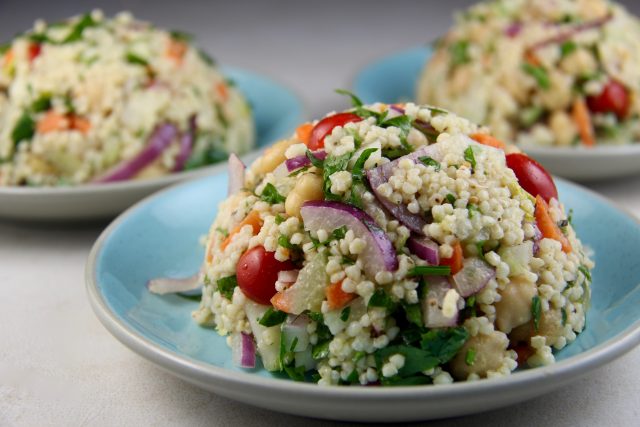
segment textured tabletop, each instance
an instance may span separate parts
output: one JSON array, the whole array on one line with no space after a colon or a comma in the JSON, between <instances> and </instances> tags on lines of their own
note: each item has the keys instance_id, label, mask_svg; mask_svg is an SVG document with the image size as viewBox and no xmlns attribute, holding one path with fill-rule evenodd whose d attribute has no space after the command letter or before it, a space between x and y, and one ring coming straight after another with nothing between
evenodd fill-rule
<instances>
[{"instance_id":1,"label":"textured tabletop","mask_svg":"<svg viewBox=\"0 0 640 427\"><path fill-rule=\"evenodd\" d=\"M84 288L84 265L91 246L107 223L65 226L9 223L0 221L0 425L36 426L47 425L289 425L320 426L334 423L294 417L251 407L196 388L151 365L116 341L97 320L90 308ZM310 118L347 106L345 100L332 92L334 88L348 88L357 70L381 56L431 40L448 27L452 10L472 3L468 1L399 1L383 3L327 0L315 3L287 0L269 2L184 0L180 2L142 0L84 1L80 0L36 1L0 0L0 41L30 26L36 14L54 20L86 10L90 4L101 7L109 14L125 8L164 27L184 29L196 35L198 43L214 54L220 63L246 68L273 78L293 89L303 100ZM435 422L429 425L562 426L609 426L638 425L640 414L640 351L639 347L614 362L548 395L507 408L476 415ZM640 178L589 185L640 218ZM640 2L625 1L634 13L640 14Z\"/></svg>"}]
</instances>

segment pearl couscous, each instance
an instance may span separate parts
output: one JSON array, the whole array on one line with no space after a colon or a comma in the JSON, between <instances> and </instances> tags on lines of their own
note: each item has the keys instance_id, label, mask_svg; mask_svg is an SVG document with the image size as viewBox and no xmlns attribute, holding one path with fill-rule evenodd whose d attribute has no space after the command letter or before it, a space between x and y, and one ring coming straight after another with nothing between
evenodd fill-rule
<instances>
[{"instance_id":1,"label":"pearl couscous","mask_svg":"<svg viewBox=\"0 0 640 427\"><path fill-rule=\"evenodd\" d=\"M37 21L32 29L0 47L0 186L52 186L146 178L198 167L226 159L229 152L245 153L254 145L254 131L250 108L241 94L220 72L208 56L194 47L188 34L162 30L124 13L107 20L99 10L55 25Z\"/></svg>"},{"instance_id":2,"label":"pearl couscous","mask_svg":"<svg viewBox=\"0 0 640 427\"><path fill-rule=\"evenodd\" d=\"M394 385L439 384L509 375L518 366L539 366L554 362L553 350L569 345L585 327L585 314L589 306L592 261L588 257L557 194L543 196L533 187L523 188L511 167L511 155L524 156L513 149L502 150L500 142L469 121L437 108L416 104L363 106L354 96L355 109L300 126L294 136L275 145L245 172L233 165L232 175L241 180L232 185L233 192L221 205L207 239L201 305L192 315L199 324L212 326L229 340L239 366L254 367L256 353L267 370L286 372L292 379L313 381L323 385L370 384Z\"/></svg>"},{"instance_id":3,"label":"pearl couscous","mask_svg":"<svg viewBox=\"0 0 640 427\"><path fill-rule=\"evenodd\" d=\"M476 122L489 125L496 137L523 145L558 146L592 146L596 144L627 144L639 141L640 134L640 21L618 4L605 0L493 0L480 3L457 16L456 24L444 37L434 44L434 53L424 69L417 91L417 101L441 105Z\"/></svg>"}]
</instances>

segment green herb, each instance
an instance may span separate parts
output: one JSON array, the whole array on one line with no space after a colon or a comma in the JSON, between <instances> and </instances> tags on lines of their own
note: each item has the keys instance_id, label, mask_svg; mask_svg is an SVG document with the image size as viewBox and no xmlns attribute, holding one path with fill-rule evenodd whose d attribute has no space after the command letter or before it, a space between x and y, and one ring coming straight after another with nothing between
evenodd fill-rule
<instances>
[{"instance_id":1,"label":"green herb","mask_svg":"<svg viewBox=\"0 0 640 427\"><path fill-rule=\"evenodd\" d=\"M4 55L5 53L11 49L11 43L6 43L1 45L0 46L0 55Z\"/></svg>"},{"instance_id":2,"label":"green herb","mask_svg":"<svg viewBox=\"0 0 640 427\"><path fill-rule=\"evenodd\" d=\"M375 117L378 124L382 123L388 114L388 110L382 113L378 113L374 111L369 110L365 108L363 102L356 95L351 92L347 90L341 89L336 89L335 92L339 94L349 96L351 100L352 105L355 109L354 113L362 118Z\"/></svg>"},{"instance_id":3,"label":"green herb","mask_svg":"<svg viewBox=\"0 0 640 427\"><path fill-rule=\"evenodd\" d=\"M343 239L346 235L347 231L348 231L346 226L342 226L332 231L330 237L331 240L339 240Z\"/></svg>"},{"instance_id":4,"label":"green herb","mask_svg":"<svg viewBox=\"0 0 640 427\"><path fill-rule=\"evenodd\" d=\"M24 112L20 118L17 122L11 134L11 138L14 144L17 144L22 141L30 140L35 133L36 124L32 117L30 113Z\"/></svg>"},{"instance_id":5,"label":"green herb","mask_svg":"<svg viewBox=\"0 0 640 427\"><path fill-rule=\"evenodd\" d=\"M566 325L568 316L567 312L565 307L564 306L561 310L562 320L562 324L563 326Z\"/></svg>"},{"instance_id":6,"label":"green herb","mask_svg":"<svg viewBox=\"0 0 640 427\"><path fill-rule=\"evenodd\" d=\"M473 295L469 297L468 297L465 302L466 307L470 308L475 307L476 303L476 297L477 296Z\"/></svg>"},{"instance_id":7,"label":"green herb","mask_svg":"<svg viewBox=\"0 0 640 427\"><path fill-rule=\"evenodd\" d=\"M331 192L331 185L330 176L338 171L342 171L346 170L349 161L351 157L352 153L348 153L338 156L329 156L325 159L324 163L323 174L323 179L324 183L323 188L326 200L339 200L339 197L335 195Z\"/></svg>"},{"instance_id":8,"label":"green herb","mask_svg":"<svg viewBox=\"0 0 640 427\"><path fill-rule=\"evenodd\" d=\"M454 205L456 201L456 199L454 195L450 193L448 195L447 193L446 200L452 205Z\"/></svg>"},{"instance_id":9,"label":"green herb","mask_svg":"<svg viewBox=\"0 0 640 427\"><path fill-rule=\"evenodd\" d=\"M231 300L234 292L234 290L237 285L237 278L234 274L233 276L224 277L216 281L218 291L225 297L229 300Z\"/></svg>"},{"instance_id":10,"label":"green herb","mask_svg":"<svg viewBox=\"0 0 640 427\"><path fill-rule=\"evenodd\" d=\"M47 111L51 108L51 94L45 93L32 103L31 109L34 113L38 113L42 112Z\"/></svg>"},{"instance_id":11,"label":"green herb","mask_svg":"<svg viewBox=\"0 0 640 427\"><path fill-rule=\"evenodd\" d=\"M591 274L589 270L586 266L582 265L580 265L579 267L578 265L578 270L584 275L586 280L590 282L592 282L592 278Z\"/></svg>"},{"instance_id":12,"label":"green herb","mask_svg":"<svg viewBox=\"0 0 640 427\"><path fill-rule=\"evenodd\" d=\"M569 55L574 52L577 48L577 46L575 42L570 40L561 44L560 48L561 52L561 57L565 57Z\"/></svg>"},{"instance_id":13,"label":"green herb","mask_svg":"<svg viewBox=\"0 0 640 427\"><path fill-rule=\"evenodd\" d=\"M395 304L392 300L382 288L378 288L373 294L370 298L368 303L368 307L380 307L385 308L391 311L395 308Z\"/></svg>"},{"instance_id":14,"label":"green herb","mask_svg":"<svg viewBox=\"0 0 640 427\"><path fill-rule=\"evenodd\" d=\"M476 214L480 213L480 211L477 205L473 204L468 204L467 206L468 214L469 218L473 218Z\"/></svg>"},{"instance_id":15,"label":"green herb","mask_svg":"<svg viewBox=\"0 0 640 427\"><path fill-rule=\"evenodd\" d=\"M475 361L476 354L476 350L472 348L469 348L467 351L465 358L465 363L469 366L473 366L473 365Z\"/></svg>"},{"instance_id":16,"label":"green herb","mask_svg":"<svg viewBox=\"0 0 640 427\"><path fill-rule=\"evenodd\" d=\"M361 107L364 105L360 98L358 97L353 93L347 90L343 89L336 89L335 92L341 95L345 95L350 97L353 107Z\"/></svg>"},{"instance_id":17,"label":"green herb","mask_svg":"<svg viewBox=\"0 0 640 427\"><path fill-rule=\"evenodd\" d=\"M379 125L384 128L392 127L396 127L401 130L400 139L401 144L404 149L409 152L413 151L413 147L407 142L407 138L409 133L412 128L412 121L410 117L406 115L400 115L387 120L382 121Z\"/></svg>"},{"instance_id":18,"label":"green herb","mask_svg":"<svg viewBox=\"0 0 640 427\"><path fill-rule=\"evenodd\" d=\"M310 166L306 165L308 166L305 166L295 170L288 175L290 177L294 177L300 174L309 170L310 168Z\"/></svg>"},{"instance_id":19,"label":"green herb","mask_svg":"<svg viewBox=\"0 0 640 427\"><path fill-rule=\"evenodd\" d=\"M48 36L44 33L33 33L28 36L29 40L34 43L40 44L44 43L51 42L51 41Z\"/></svg>"},{"instance_id":20,"label":"green herb","mask_svg":"<svg viewBox=\"0 0 640 427\"><path fill-rule=\"evenodd\" d=\"M307 150L306 153L307 158L309 159L312 165L320 169L324 169L324 161L317 158L315 156L310 150Z\"/></svg>"},{"instance_id":21,"label":"green herb","mask_svg":"<svg viewBox=\"0 0 640 427\"><path fill-rule=\"evenodd\" d=\"M133 53L129 52L128 52L125 57L126 62L127 62L134 65L138 65L146 67L149 66L149 62L145 59Z\"/></svg>"},{"instance_id":22,"label":"green herb","mask_svg":"<svg viewBox=\"0 0 640 427\"><path fill-rule=\"evenodd\" d=\"M275 224L279 225L285 221L285 219L282 215L278 214L277 213L274 220Z\"/></svg>"},{"instance_id":23,"label":"green herb","mask_svg":"<svg viewBox=\"0 0 640 427\"><path fill-rule=\"evenodd\" d=\"M433 107L428 107L433 117L434 116L445 115L449 114L448 111L439 108Z\"/></svg>"},{"instance_id":24,"label":"green herb","mask_svg":"<svg viewBox=\"0 0 640 427\"><path fill-rule=\"evenodd\" d=\"M424 156L419 158L420 161L427 166L432 166L435 170L435 172L440 171L441 167L440 163L434 159L428 156Z\"/></svg>"},{"instance_id":25,"label":"green herb","mask_svg":"<svg viewBox=\"0 0 640 427\"><path fill-rule=\"evenodd\" d=\"M358 363L357 362L365 357L366 357L366 352L362 351L357 351L354 355L352 360L354 363Z\"/></svg>"},{"instance_id":26,"label":"green herb","mask_svg":"<svg viewBox=\"0 0 640 427\"><path fill-rule=\"evenodd\" d=\"M343 322L346 322L348 319L350 315L351 308L352 307L348 306L341 311L340 318Z\"/></svg>"},{"instance_id":27,"label":"green herb","mask_svg":"<svg viewBox=\"0 0 640 427\"><path fill-rule=\"evenodd\" d=\"M403 303L402 306L405 312L406 318L409 322L415 325L420 327L423 323L421 306L419 303L411 304Z\"/></svg>"},{"instance_id":28,"label":"green herb","mask_svg":"<svg viewBox=\"0 0 640 427\"><path fill-rule=\"evenodd\" d=\"M476 242L476 249L478 253L478 255L481 259L487 261L485 260L484 247L486 241L480 241Z\"/></svg>"},{"instance_id":29,"label":"green herb","mask_svg":"<svg viewBox=\"0 0 640 427\"><path fill-rule=\"evenodd\" d=\"M455 42L449 46L449 52L451 56L451 63L454 67L468 63L471 59L469 53L469 42L466 40L462 40Z\"/></svg>"},{"instance_id":30,"label":"green herb","mask_svg":"<svg viewBox=\"0 0 640 427\"><path fill-rule=\"evenodd\" d=\"M284 366L283 369L284 371L292 380L301 382L305 380L305 367L306 366L302 365L297 367L293 366Z\"/></svg>"},{"instance_id":31,"label":"green herb","mask_svg":"<svg viewBox=\"0 0 640 427\"><path fill-rule=\"evenodd\" d=\"M172 30L171 32L170 30L170 35L174 40L184 42L190 42L194 39L193 35L183 31L177 30Z\"/></svg>"},{"instance_id":32,"label":"green herb","mask_svg":"<svg viewBox=\"0 0 640 427\"><path fill-rule=\"evenodd\" d=\"M377 151L377 148L369 148L362 151L355 164L352 170L352 178L351 201L350 199L351 204L357 207L362 208L362 202L360 196L359 190L364 189L364 166L369 157L375 152Z\"/></svg>"},{"instance_id":33,"label":"green herb","mask_svg":"<svg viewBox=\"0 0 640 427\"><path fill-rule=\"evenodd\" d=\"M343 256L341 260L341 265L354 265L355 263L355 261L345 256Z\"/></svg>"},{"instance_id":34,"label":"green herb","mask_svg":"<svg viewBox=\"0 0 640 427\"><path fill-rule=\"evenodd\" d=\"M464 159L471 164L471 166L474 170L476 167L476 161L472 146L469 146L464 152Z\"/></svg>"},{"instance_id":35,"label":"green herb","mask_svg":"<svg viewBox=\"0 0 640 427\"><path fill-rule=\"evenodd\" d=\"M211 66L215 65L216 61L208 53L201 49L198 49L198 54L203 61L210 66Z\"/></svg>"},{"instance_id":36,"label":"green herb","mask_svg":"<svg viewBox=\"0 0 640 427\"><path fill-rule=\"evenodd\" d=\"M354 369L349 375L346 380L348 383L353 384L354 384L359 382L359 377L356 369Z\"/></svg>"},{"instance_id":37,"label":"green herb","mask_svg":"<svg viewBox=\"0 0 640 427\"><path fill-rule=\"evenodd\" d=\"M544 112L543 108L539 106L532 106L527 108L522 109L519 115L520 124L526 128L528 128L535 124L542 116Z\"/></svg>"},{"instance_id":38,"label":"green herb","mask_svg":"<svg viewBox=\"0 0 640 427\"><path fill-rule=\"evenodd\" d=\"M403 367L399 369L398 374L401 377L407 377L436 367L439 363L439 359L435 357L428 351L410 346L404 345L393 345L378 350L373 354L379 371L381 370L383 365L387 362L390 357L396 354L402 354L405 358L405 363Z\"/></svg>"},{"instance_id":39,"label":"green herb","mask_svg":"<svg viewBox=\"0 0 640 427\"><path fill-rule=\"evenodd\" d=\"M451 274L451 266L415 266L408 271L407 276L411 277L427 275L443 276L447 276Z\"/></svg>"},{"instance_id":40,"label":"green herb","mask_svg":"<svg viewBox=\"0 0 640 427\"><path fill-rule=\"evenodd\" d=\"M437 359L441 363L445 363L452 359L458 352L469 338L469 334L464 327L454 327L456 328L438 329L433 329L422 335L420 344L421 348Z\"/></svg>"},{"instance_id":41,"label":"green herb","mask_svg":"<svg viewBox=\"0 0 640 427\"><path fill-rule=\"evenodd\" d=\"M201 300L202 296L201 294L191 294L181 293L177 293L175 294L179 297L187 300L199 302Z\"/></svg>"},{"instance_id":42,"label":"green herb","mask_svg":"<svg viewBox=\"0 0 640 427\"><path fill-rule=\"evenodd\" d=\"M523 71L531 76L535 79L537 83L542 89L546 90L550 89L551 85L548 73L544 68L525 62L522 66Z\"/></svg>"},{"instance_id":43,"label":"green herb","mask_svg":"<svg viewBox=\"0 0 640 427\"><path fill-rule=\"evenodd\" d=\"M533 317L534 327L535 331L538 331L541 314L541 301L539 297L540 296L535 295L532 299L531 308L531 312Z\"/></svg>"},{"instance_id":44,"label":"green herb","mask_svg":"<svg viewBox=\"0 0 640 427\"><path fill-rule=\"evenodd\" d=\"M300 246L292 244L289 239L286 235L280 235L277 241L278 245L287 249L294 250L300 250Z\"/></svg>"},{"instance_id":45,"label":"green herb","mask_svg":"<svg viewBox=\"0 0 640 427\"><path fill-rule=\"evenodd\" d=\"M284 203L286 199L284 196L280 195L274 185L268 182L265 186L260 196L260 199L270 204Z\"/></svg>"},{"instance_id":46,"label":"green herb","mask_svg":"<svg viewBox=\"0 0 640 427\"><path fill-rule=\"evenodd\" d=\"M573 227L573 221L572 223L573 217L573 209L571 209L569 210L569 214L567 218L567 219L570 225Z\"/></svg>"},{"instance_id":47,"label":"green herb","mask_svg":"<svg viewBox=\"0 0 640 427\"><path fill-rule=\"evenodd\" d=\"M312 347L312 355L313 359L317 360L322 359L328 356L329 352L329 347L331 340L327 340Z\"/></svg>"},{"instance_id":48,"label":"green herb","mask_svg":"<svg viewBox=\"0 0 640 427\"><path fill-rule=\"evenodd\" d=\"M287 319L287 313L278 310L273 308L274 307L269 307L263 315L258 321L259 324L263 326L268 327L274 326L282 323Z\"/></svg>"},{"instance_id":49,"label":"green herb","mask_svg":"<svg viewBox=\"0 0 640 427\"><path fill-rule=\"evenodd\" d=\"M216 230L218 232L224 236L225 237L227 237L229 233L228 230L220 227L217 227Z\"/></svg>"},{"instance_id":50,"label":"green herb","mask_svg":"<svg viewBox=\"0 0 640 427\"><path fill-rule=\"evenodd\" d=\"M77 22L76 22L70 33L67 36L61 43L64 44L76 42L82 39L82 36L85 29L90 27L97 26L98 22L94 21L91 14L86 14Z\"/></svg>"},{"instance_id":51,"label":"green herb","mask_svg":"<svg viewBox=\"0 0 640 427\"><path fill-rule=\"evenodd\" d=\"M73 114L75 113L75 108L73 102L72 95L68 94L64 96L63 101L66 109L68 113Z\"/></svg>"},{"instance_id":52,"label":"green herb","mask_svg":"<svg viewBox=\"0 0 640 427\"><path fill-rule=\"evenodd\" d=\"M403 147L398 147L396 148L388 148L382 149L382 155L387 158L393 160L394 160L405 155L410 153L410 151Z\"/></svg>"}]
</instances>

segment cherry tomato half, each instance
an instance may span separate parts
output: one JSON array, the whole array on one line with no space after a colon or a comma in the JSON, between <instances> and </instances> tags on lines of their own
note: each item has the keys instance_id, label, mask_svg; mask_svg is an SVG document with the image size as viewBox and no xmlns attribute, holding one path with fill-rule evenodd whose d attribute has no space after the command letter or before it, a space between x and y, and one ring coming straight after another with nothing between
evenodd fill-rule
<instances>
[{"instance_id":1,"label":"cherry tomato half","mask_svg":"<svg viewBox=\"0 0 640 427\"><path fill-rule=\"evenodd\" d=\"M337 126L343 126L348 123L353 122L358 122L364 120L359 116L352 113L340 113L325 118L319 121L312 130L308 145L309 150L314 151L324 148L324 140L326 136L330 134L333 129Z\"/></svg>"},{"instance_id":2,"label":"cherry tomato half","mask_svg":"<svg viewBox=\"0 0 640 427\"><path fill-rule=\"evenodd\" d=\"M557 190L554 181L550 175L538 162L524 154L520 153L514 153L506 155L506 160L507 166L513 170L522 188L535 197L539 195L548 202L552 198L558 198Z\"/></svg>"},{"instance_id":3,"label":"cherry tomato half","mask_svg":"<svg viewBox=\"0 0 640 427\"><path fill-rule=\"evenodd\" d=\"M263 246L256 246L243 254L240 258L236 266L236 272L238 285L245 295L252 300L258 303L266 305L270 305L270 300L276 292L275 285L280 271L290 270L294 269L293 264L289 261L282 262L275 259L275 252L267 252Z\"/></svg>"},{"instance_id":4,"label":"cherry tomato half","mask_svg":"<svg viewBox=\"0 0 640 427\"><path fill-rule=\"evenodd\" d=\"M627 89L621 84L613 80L606 84L606 85L601 93L595 96L589 96L587 99L587 103L590 110L595 113L606 113L610 112L615 114L620 120L627 116L630 105L630 98Z\"/></svg>"},{"instance_id":5,"label":"cherry tomato half","mask_svg":"<svg viewBox=\"0 0 640 427\"><path fill-rule=\"evenodd\" d=\"M28 58L30 62L32 61L40 55L41 51L41 45L38 43L30 43L28 47Z\"/></svg>"}]
</instances>

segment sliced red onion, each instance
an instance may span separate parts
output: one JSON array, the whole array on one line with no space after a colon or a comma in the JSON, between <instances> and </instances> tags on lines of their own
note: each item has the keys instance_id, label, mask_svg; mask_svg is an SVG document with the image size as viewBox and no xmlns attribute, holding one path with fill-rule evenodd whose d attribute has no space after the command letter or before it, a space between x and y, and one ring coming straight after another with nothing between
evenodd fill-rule
<instances>
[{"instance_id":1,"label":"sliced red onion","mask_svg":"<svg viewBox=\"0 0 640 427\"><path fill-rule=\"evenodd\" d=\"M370 277L375 277L376 273L383 269L387 271L395 271L398 267L398 261L393 244L384 232L369 215L359 209L343 203L330 201L309 201L304 203L301 209L301 214L305 228L311 231L317 231L321 229L329 232L344 226L353 231L356 236L362 239L367 243L361 256L363 260L365 273Z\"/></svg>"},{"instance_id":2,"label":"sliced red onion","mask_svg":"<svg viewBox=\"0 0 640 427\"><path fill-rule=\"evenodd\" d=\"M311 165L311 161L306 154L287 159L285 162L288 172L292 172L295 170ZM318 160L326 160L327 154L324 150L320 150L312 153Z\"/></svg>"},{"instance_id":3,"label":"sliced red onion","mask_svg":"<svg viewBox=\"0 0 640 427\"><path fill-rule=\"evenodd\" d=\"M538 255L540 248L540 241L543 237L541 232L538 227L537 224L533 223L534 230L533 247L533 255L536 256Z\"/></svg>"},{"instance_id":4,"label":"sliced red onion","mask_svg":"<svg viewBox=\"0 0 640 427\"><path fill-rule=\"evenodd\" d=\"M536 50L554 44L559 44L563 43L575 35L581 32L601 27L611 20L613 16L612 14L607 14L607 15L596 19L571 26L568 30L555 36L543 40L534 44L530 49L535 51Z\"/></svg>"},{"instance_id":5,"label":"sliced red onion","mask_svg":"<svg viewBox=\"0 0 640 427\"><path fill-rule=\"evenodd\" d=\"M165 149L174 142L178 134L177 128L172 124L165 123L157 126L150 136L146 145L140 153L133 158L122 162L101 176L93 180L94 183L106 183L120 181L130 179L158 158Z\"/></svg>"},{"instance_id":6,"label":"sliced red onion","mask_svg":"<svg viewBox=\"0 0 640 427\"><path fill-rule=\"evenodd\" d=\"M420 119L416 119L413 124L414 127L425 135L429 141L434 142L436 141L439 134L436 130L431 124Z\"/></svg>"},{"instance_id":7,"label":"sliced red onion","mask_svg":"<svg viewBox=\"0 0 640 427\"><path fill-rule=\"evenodd\" d=\"M299 272L299 270L288 270L284 271L280 271L278 274L278 281L282 283L284 283L291 284L296 282Z\"/></svg>"},{"instance_id":8,"label":"sliced red onion","mask_svg":"<svg viewBox=\"0 0 640 427\"><path fill-rule=\"evenodd\" d=\"M507 37L512 38L516 37L521 31L523 27L523 24L519 22L514 22L505 28L504 33Z\"/></svg>"},{"instance_id":9,"label":"sliced red onion","mask_svg":"<svg viewBox=\"0 0 640 427\"><path fill-rule=\"evenodd\" d=\"M439 255L438 244L432 240L426 237L417 237L411 236L408 240L407 245L410 251L421 259L425 260L431 265L439 265Z\"/></svg>"},{"instance_id":10,"label":"sliced red onion","mask_svg":"<svg viewBox=\"0 0 640 427\"><path fill-rule=\"evenodd\" d=\"M244 368L255 368L256 362L256 349L253 337L252 335L243 333L234 333L231 337L232 358L234 365Z\"/></svg>"},{"instance_id":11,"label":"sliced red onion","mask_svg":"<svg viewBox=\"0 0 640 427\"><path fill-rule=\"evenodd\" d=\"M189 126L186 132L181 136L180 141L180 150L176 158L174 167L172 172L175 172L183 170L186 163L191 154L194 140L197 129L196 124L196 119L194 115L189 121Z\"/></svg>"},{"instance_id":12,"label":"sliced red onion","mask_svg":"<svg viewBox=\"0 0 640 427\"><path fill-rule=\"evenodd\" d=\"M242 161L235 153L231 153L228 160L228 171L229 175L228 190L228 196L229 196L238 192L244 187L244 183L245 171L246 167Z\"/></svg>"},{"instance_id":13,"label":"sliced red onion","mask_svg":"<svg viewBox=\"0 0 640 427\"><path fill-rule=\"evenodd\" d=\"M432 328L451 327L456 325L458 321L458 312L461 307L456 305L457 311L451 316L446 316L443 311L444 298L448 291L453 289L450 284L447 277L441 276L433 276L428 278L427 285L427 292L422 302L423 321L426 328Z\"/></svg>"},{"instance_id":14,"label":"sliced red onion","mask_svg":"<svg viewBox=\"0 0 640 427\"><path fill-rule=\"evenodd\" d=\"M402 108L396 105L392 104L391 106L390 104L390 109L399 113L402 115L405 114L405 110Z\"/></svg>"},{"instance_id":15,"label":"sliced red onion","mask_svg":"<svg viewBox=\"0 0 640 427\"><path fill-rule=\"evenodd\" d=\"M200 272L199 272L189 277L183 278L158 278L152 279L147 282L147 288L151 293L163 295L173 293L180 293L197 290L202 287L200 280Z\"/></svg>"},{"instance_id":16,"label":"sliced red onion","mask_svg":"<svg viewBox=\"0 0 640 427\"><path fill-rule=\"evenodd\" d=\"M463 268L452 277L455 288L462 297L467 297L477 293L483 289L491 279L495 278L495 270L490 265L478 258L468 258L463 261Z\"/></svg>"},{"instance_id":17,"label":"sliced red onion","mask_svg":"<svg viewBox=\"0 0 640 427\"><path fill-rule=\"evenodd\" d=\"M379 193L377 188L389 180L398 166L399 162L405 159L409 159L417 163L419 158L428 156L439 162L442 158L442 154L438 144L433 144L419 149L414 152L390 162L366 171L369 183L375 196L386 209L400 222L416 234L424 236L423 227L428 223L420 215L414 214L409 211L407 206L403 204L396 204Z\"/></svg>"}]
</instances>

